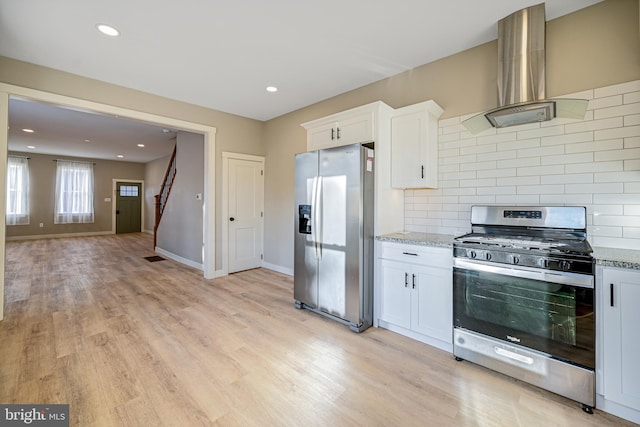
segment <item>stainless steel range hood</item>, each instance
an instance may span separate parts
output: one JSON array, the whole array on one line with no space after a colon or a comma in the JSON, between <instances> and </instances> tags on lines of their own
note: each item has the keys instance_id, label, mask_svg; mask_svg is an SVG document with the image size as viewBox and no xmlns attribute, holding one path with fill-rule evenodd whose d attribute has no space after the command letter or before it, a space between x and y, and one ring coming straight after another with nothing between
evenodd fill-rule
<instances>
[{"instance_id":1,"label":"stainless steel range hood","mask_svg":"<svg viewBox=\"0 0 640 427\"><path fill-rule=\"evenodd\" d=\"M556 117L583 119L588 105L588 100L563 98L553 99L545 99L545 12L544 2L518 11L500 20L498 24L498 74L497 78L499 107L461 122L471 133L475 134L493 127L499 128L551 120Z\"/></svg>"}]
</instances>

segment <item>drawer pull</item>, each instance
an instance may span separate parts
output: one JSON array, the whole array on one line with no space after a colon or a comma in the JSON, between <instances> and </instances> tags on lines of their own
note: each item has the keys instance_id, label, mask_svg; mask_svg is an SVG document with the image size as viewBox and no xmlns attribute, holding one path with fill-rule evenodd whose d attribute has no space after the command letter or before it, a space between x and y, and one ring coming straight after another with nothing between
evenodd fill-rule
<instances>
[{"instance_id":1,"label":"drawer pull","mask_svg":"<svg viewBox=\"0 0 640 427\"><path fill-rule=\"evenodd\" d=\"M418 254L417 253L403 252L403 255L418 256Z\"/></svg>"}]
</instances>

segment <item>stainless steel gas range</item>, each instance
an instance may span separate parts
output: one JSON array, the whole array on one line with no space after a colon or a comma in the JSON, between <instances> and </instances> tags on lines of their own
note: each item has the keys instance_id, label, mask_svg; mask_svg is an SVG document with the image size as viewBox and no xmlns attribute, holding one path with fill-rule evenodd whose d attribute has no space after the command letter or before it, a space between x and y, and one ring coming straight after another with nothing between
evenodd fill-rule
<instances>
[{"instance_id":1,"label":"stainless steel gas range","mask_svg":"<svg viewBox=\"0 0 640 427\"><path fill-rule=\"evenodd\" d=\"M586 209L582 207L529 207L473 206L471 212L472 232L454 239L454 354L458 360L468 360L580 402L586 412L591 413L595 403L595 358L594 263L591 246L586 238Z\"/></svg>"}]
</instances>

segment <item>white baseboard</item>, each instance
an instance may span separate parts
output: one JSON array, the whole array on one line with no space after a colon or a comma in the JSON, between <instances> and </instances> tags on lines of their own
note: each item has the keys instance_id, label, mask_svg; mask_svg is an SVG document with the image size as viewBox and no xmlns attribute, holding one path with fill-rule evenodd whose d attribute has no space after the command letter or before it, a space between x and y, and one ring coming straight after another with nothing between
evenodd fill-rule
<instances>
[{"instance_id":1,"label":"white baseboard","mask_svg":"<svg viewBox=\"0 0 640 427\"><path fill-rule=\"evenodd\" d=\"M36 240L52 238L82 237L96 236L105 235L112 235L116 233L109 231L101 231L99 232L88 232L70 233L52 234L38 235L16 236L12 236L6 237L6 241L25 240Z\"/></svg>"},{"instance_id":2,"label":"white baseboard","mask_svg":"<svg viewBox=\"0 0 640 427\"><path fill-rule=\"evenodd\" d=\"M291 276L295 275L293 269L288 268L269 263L265 262L263 262L261 267L268 269L284 274Z\"/></svg>"},{"instance_id":3,"label":"white baseboard","mask_svg":"<svg viewBox=\"0 0 640 427\"><path fill-rule=\"evenodd\" d=\"M152 229L151 230L147 229L146 229L142 231L144 232L143 233L149 234L153 235L154 233Z\"/></svg>"},{"instance_id":4,"label":"white baseboard","mask_svg":"<svg viewBox=\"0 0 640 427\"><path fill-rule=\"evenodd\" d=\"M168 258L178 262L197 269L203 271L204 270L203 264L195 262L191 260L182 257L160 248L156 247L154 251Z\"/></svg>"}]
</instances>

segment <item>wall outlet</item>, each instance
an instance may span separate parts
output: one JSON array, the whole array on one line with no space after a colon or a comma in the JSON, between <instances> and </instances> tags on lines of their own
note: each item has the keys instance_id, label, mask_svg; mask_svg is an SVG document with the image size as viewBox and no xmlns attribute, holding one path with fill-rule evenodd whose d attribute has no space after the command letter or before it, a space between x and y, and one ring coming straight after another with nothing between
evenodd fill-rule
<instances>
[{"instance_id":1,"label":"wall outlet","mask_svg":"<svg viewBox=\"0 0 640 427\"><path fill-rule=\"evenodd\" d=\"M42 223L39 223L39 227L42 228L44 227L44 223L40 222Z\"/></svg>"}]
</instances>

